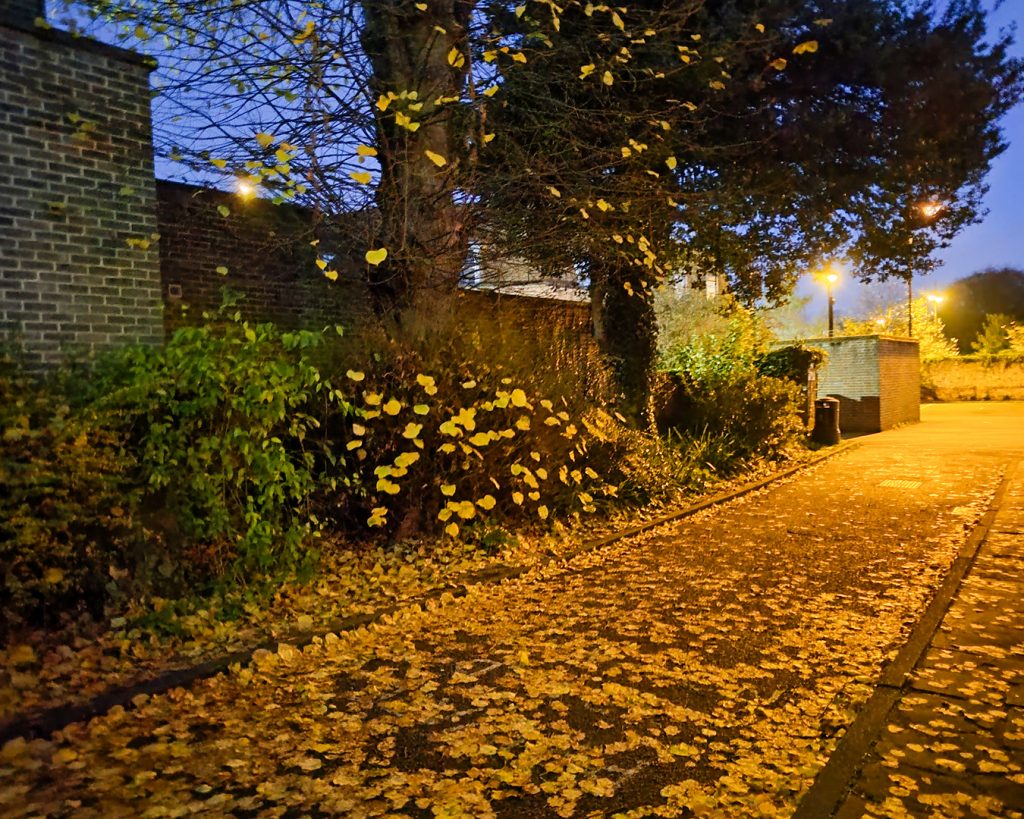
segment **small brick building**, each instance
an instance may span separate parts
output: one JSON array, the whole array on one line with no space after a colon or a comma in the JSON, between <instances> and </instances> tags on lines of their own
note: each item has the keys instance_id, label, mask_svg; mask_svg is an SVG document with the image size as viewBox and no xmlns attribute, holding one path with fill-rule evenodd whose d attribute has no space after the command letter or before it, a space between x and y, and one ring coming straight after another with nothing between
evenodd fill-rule
<instances>
[{"instance_id":1,"label":"small brick building","mask_svg":"<svg viewBox=\"0 0 1024 819\"><path fill-rule=\"evenodd\" d=\"M817 397L831 396L840 400L840 427L845 432L871 433L889 429L899 424L920 422L920 366L918 342L914 339L870 335L862 336L806 339L807 345L824 349L828 354L828 361L818 372Z\"/></svg>"},{"instance_id":2,"label":"small brick building","mask_svg":"<svg viewBox=\"0 0 1024 819\"><path fill-rule=\"evenodd\" d=\"M40 365L57 361L66 350L90 351L126 341L156 341L162 336L162 309L151 135L149 76L153 63L136 54L40 25L44 0L4 0L0 5L0 336L20 338L30 361Z\"/></svg>"}]
</instances>

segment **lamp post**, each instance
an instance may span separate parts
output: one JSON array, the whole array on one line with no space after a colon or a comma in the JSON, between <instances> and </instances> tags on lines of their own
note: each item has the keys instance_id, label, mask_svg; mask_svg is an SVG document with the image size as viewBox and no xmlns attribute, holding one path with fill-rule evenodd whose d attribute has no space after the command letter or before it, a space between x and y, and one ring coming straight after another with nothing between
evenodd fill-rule
<instances>
[{"instance_id":1,"label":"lamp post","mask_svg":"<svg viewBox=\"0 0 1024 819\"><path fill-rule=\"evenodd\" d=\"M830 272L825 277L826 287L828 302L828 338L834 338L834 307L835 301L833 293L833 286L839 278L836 274Z\"/></svg>"},{"instance_id":2,"label":"lamp post","mask_svg":"<svg viewBox=\"0 0 1024 819\"><path fill-rule=\"evenodd\" d=\"M922 202L917 204L916 208L920 215L924 225L930 223L945 207L944 203L937 201ZM907 331L908 337L913 337L913 319L912 315L913 307L913 292L912 288L913 268L909 266L907 278Z\"/></svg>"}]
</instances>

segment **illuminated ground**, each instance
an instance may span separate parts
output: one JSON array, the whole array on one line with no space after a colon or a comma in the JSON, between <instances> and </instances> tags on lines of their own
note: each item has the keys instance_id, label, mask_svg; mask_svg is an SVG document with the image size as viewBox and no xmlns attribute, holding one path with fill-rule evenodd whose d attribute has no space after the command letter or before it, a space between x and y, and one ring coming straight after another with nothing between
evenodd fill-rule
<instances>
[{"instance_id":1,"label":"illuminated ground","mask_svg":"<svg viewBox=\"0 0 1024 819\"><path fill-rule=\"evenodd\" d=\"M54 743L8 744L0 770L0 806L13 816L32 812L85 816L216 814L247 815L528 816L650 815L789 816L919 615L1009 466L1024 454L1024 403L925 407L923 425L865 438L860 448L770 488L673 526L503 585L473 589L469 596L299 651L285 647L245 669L66 730ZM969 575L960 607L993 606ZM1011 786L1022 768L1020 744L1000 774ZM962 631L940 631L944 650L958 652ZM1019 613L1002 634L1021 643ZM1001 810L1012 811L1017 793L1006 786ZM882 746L877 780L890 787ZM1003 700L1010 724L1022 712ZM949 776L969 778L967 766Z\"/></svg>"}]
</instances>

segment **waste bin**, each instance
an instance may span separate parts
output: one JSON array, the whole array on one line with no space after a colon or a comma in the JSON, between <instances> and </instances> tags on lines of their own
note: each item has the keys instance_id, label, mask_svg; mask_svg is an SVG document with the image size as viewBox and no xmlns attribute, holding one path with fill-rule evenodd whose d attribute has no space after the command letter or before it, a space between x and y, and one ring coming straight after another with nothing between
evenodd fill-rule
<instances>
[{"instance_id":1,"label":"waste bin","mask_svg":"<svg viewBox=\"0 0 1024 819\"><path fill-rule=\"evenodd\" d=\"M839 443L841 439L839 420L840 403L838 399L826 397L815 400L815 422L811 437L813 441L825 445L834 445Z\"/></svg>"}]
</instances>

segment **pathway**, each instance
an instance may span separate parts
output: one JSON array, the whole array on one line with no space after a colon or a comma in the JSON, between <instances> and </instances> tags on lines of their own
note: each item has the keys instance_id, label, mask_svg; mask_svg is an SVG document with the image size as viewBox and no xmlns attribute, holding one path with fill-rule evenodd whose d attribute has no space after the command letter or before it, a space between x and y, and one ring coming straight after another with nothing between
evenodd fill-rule
<instances>
[{"instance_id":1,"label":"pathway","mask_svg":"<svg viewBox=\"0 0 1024 819\"><path fill-rule=\"evenodd\" d=\"M898 652L1012 463L1024 455L1024 404L927 407L922 425L866 438L860 448L764 490L656 531L500 585L482 587L426 610L408 609L385 622L308 647L261 654L256 664L65 730L50 742L10 743L0 758L0 809L5 815L154 816L192 813L285 816L790 816L868 697L887 662Z\"/></svg>"}]
</instances>

